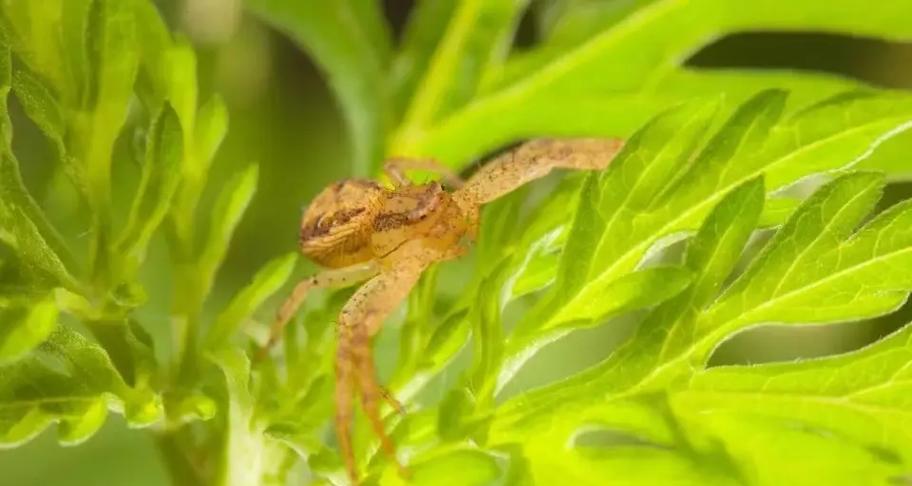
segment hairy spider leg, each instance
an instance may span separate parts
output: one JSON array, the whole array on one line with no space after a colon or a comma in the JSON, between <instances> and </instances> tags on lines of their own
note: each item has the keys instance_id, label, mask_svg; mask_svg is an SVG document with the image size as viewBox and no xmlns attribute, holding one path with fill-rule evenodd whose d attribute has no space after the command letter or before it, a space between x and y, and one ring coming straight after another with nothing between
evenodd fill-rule
<instances>
[{"instance_id":1,"label":"hairy spider leg","mask_svg":"<svg viewBox=\"0 0 912 486\"><path fill-rule=\"evenodd\" d=\"M470 219L477 220L477 212L480 206L496 199L534 180L545 176L554 169L561 168L580 170L603 170L624 145L622 139L576 138L574 139L538 139L527 142L487 163L472 176L464 186L454 192L454 198L469 214Z\"/></svg>"},{"instance_id":2,"label":"hairy spider leg","mask_svg":"<svg viewBox=\"0 0 912 486\"><path fill-rule=\"evenodd\" d=\"M260 350L258 359L263 358L278 341L285 327L304 301L310 291L321 288L341 288L351 286L364 281L378 274L380 270L376 262L369 262L336 269L325 270L298 283L290 295L282 304L270 329L270 334L267 342Z\"/></svg>"},{"instance_id":3,"label":"hairy spider leg","mask_svg":"<svg viewBox=\"0 0 912 486\"><path fill-rule=\"evenodd\" d=\"M342 310L339 320L339 341L336 360L336 429L341 453L345 461L348 473L353 482L357 482L358 473L351 441L351 422L355 395L360 395L363 409L373 429L379 438L384 452L404 471L395 454L395 446L385 431L379 410L379 400L388 394L377 382L370 342L372 337L381 328L386 317L393 312L409 293L430 261L414 258L399 266L380 273L360 287Z\"/></svg>"},{"instance_id":4,"label":"hairy spider leg","mask_svg":"<svg viewBox=\"0 0 912 486\"><path fill-rule=\"evenodd\" d=\"M390 177L395 187L400 187L412 184L405 174L405 171L412 170L423 170L440 175L445 183L452 188L459 188L463 186L464 182L455 171L435 160L431 159L414 159L402 157L393 157L385 161L384 168L384 172Z\"/></svg>"},{"instance_id":5,"label":"hairy spider leg","mask_svg":"<svg viewBox=\"0 0 912 486\"><path fill-rule=\"evenodd\" d=\"M382 327L386 318L405 300L426 268L436 262L453 258L459 255L461 251L453 250L443 252L425 247L421 240L414 240L405 244L381 262L385 269L359 288L342 310L339 320L339 341L336 362L336 430L342 455L350 478L356 484L358 475L351 439L351 423L353 412L354 394L360 395L362 406L372 428L380 440L382 449L397 465L401 474L406 477L407 471L396 458L395 446L385 430L379 411L379 399L386 399L399 413L404 412L400 403L386 390L377 381L370 340Z\"/></svg>"}]
</instances>

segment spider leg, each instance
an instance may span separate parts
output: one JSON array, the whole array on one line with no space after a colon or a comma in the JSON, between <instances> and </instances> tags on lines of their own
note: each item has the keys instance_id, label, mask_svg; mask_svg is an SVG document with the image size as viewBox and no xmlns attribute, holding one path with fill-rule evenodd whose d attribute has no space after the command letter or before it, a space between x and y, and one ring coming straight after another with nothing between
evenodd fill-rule
<instances>
[{"instance_id":1,"label":"spider leg","mask_svg":"<svg viewBox=\"0 0 912 486\"><path fill-rule=\"evenodd\" d=\"M299 282L280 308L271 327L268 341L261 349L257 356L258 360L264 357L281 336L283 330L303 302L310 291L319 288L339 288L349 286L365 280L377 274L380 270L375 263L370 262L343 268L327 270Z\"/></svg>"},{"instance_id":2,"label":"spider leg","mask_svg":"<svg viewBox=\"0 0 912 486\"><path fill-rule=\"evenodd\" d=\"M577 138L573 139L538 139L530 141L496 158L485 165L474 174L463 187L454 192L454 197L461 206L470 210L500 197L531 181L546 176L552 169L559 168L582 170L599 170L604 168L621 149L623 141L619 139Z\"/></svg>"},{"instance_id":3,"label":"spider leg","mask_svg":"<svg viewBox=\"0 0 912 486\"><path fill-rule=\"evenodd\" d=\"M352 481L357 483L357 471L352 450L350 423L353 405L352 398L354 393L359 394L364 411L386 454L397 463L402 474L407 472L396 459L394 444L386 432L379 411L380 399L387 399L401 411L402 407L377 382L370 343L371 338L380 330L386 317L405 299L427 265L437 260L438 254L414 253L414 246L406 245L400 255L409 255L395 259L396 265L389 267L360 287L341 311L339 319L339 345L337 354L336 401L336 431L339 437L340 451L344 458Z\"/></svg>"},{"instance_id":4,"label":"spider leg","mask_svg":"<svg viewBox=\"0 0 912 486\"><path fill-rule=\"evenodd\" d=\"M341 339L336 360L335 417L335 426L341 454L345 462L346 470L353 483L357 485L357 468L351 438L351 430L353 414L353 396L355 392L354 373L354 357L348 344L351 340Z\"/></svg>"},{"instance_id":5,"label":"spider leg","mask_svg":"<svg viewBox=\"0 0 912 486\"><path fill-rule=\"evenodd\" d=\"M405 416L406 410L403 404L387 389L379 385L378 390L383 399L395 410L402 416Z\"/></svg>"},{"instance_id":6,"label":"spider leg","mask_svg":"<svg viewBox=\"0 0 912 486\"><path fill-rule=\"evenodd\" d=\"M361 396L362 406L366 416L375 434L380 440L382 450L391 460L395 462L402 476L408 476L406 468L397 461L395 446L392 440L386 432L380 412L380 399L386 397L393 398L390 393L377 383L376 372L370 347L366 346L367 353L359 357L356 373Z\"/></svg>"},{"instance_id":7,"label":"spider leg","mask_svg":"<svg viewBox=\"0 0 912 486\"><path fill-rule=\"evenodd\" d=\"M445 183L452 188L458 188L463 186L464 182L455 171L444 165L432 159L414 159L399 157L395 157L387 160L384 165L384 170L397 188L411 183L405 174L406 170L423 170L438 174L442 177Z\"/></svg>"}]
</instances>

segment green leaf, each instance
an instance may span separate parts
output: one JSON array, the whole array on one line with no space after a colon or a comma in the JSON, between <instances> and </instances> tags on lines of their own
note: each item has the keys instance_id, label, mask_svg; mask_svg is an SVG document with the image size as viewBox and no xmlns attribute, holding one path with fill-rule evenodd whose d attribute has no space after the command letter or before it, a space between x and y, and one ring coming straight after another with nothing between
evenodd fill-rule
<instances>
[{"instance_id":1,"label":"green leaf","mask_svg":"<svg viewBox=\"0 0 912 486\"><path fill-rule=\"evenodd\" d=\"M62 286L72 290L80 290L80 285L69 273L57 254L50 247L34 223L19 206L8 206L0 202L0 239L15 250L26 272L28 285L41 289L48 289L55 286ZM9 167L13 167L13 160L0 157L0 163Z\"/></svg>"},{"instance_id":2,"label":"green leaf","mask_svg":"<svg viewBox=\"0 0 912 486\"><path fill-rule=\"evenodd\" d=\"M186 148L181 177L182 182L173 205L173 211L176 233L182 245L192 247L196 235L195 227L198 204L204 189L207 175L216 153L228 131L228 117L227 108L220 97L214 96L195 113L195 127L185 127L185 132L192 129L187 135L194 141L193 145ZM189 118L192 123L193 117L184 115L181 120Z\"/></svg>"},{"instance_id":3,"label":"green leaf","mask_svg":"<svg viewBox=\"0 0 912 486\"><path fill-rule=\"evenodd\" d=\"M498 278L502 272L495 272L494 276L485 280L479 286L475 304L468 317L472 329L473 339L473 363L469 373L469 383L473 390L473 394L479 403L478 408L483 412L493 404L494 396L496 389L496 373L504 351L503 340L503 325L500 318L501 298L497 291L502 285Z\"/></svg>"},{"instance_id":4,"label":"green leaf","mask_svg":"<svg viewBox=\"0 0 912 486\"><path fill-rule=\"evenodd\" d=\"M0 331L0 365L4 365L22 358L31 350L45 341L57 325L58 310L52 297L48 297L42 300L31 302L25 302L7 307L0 307L0 321L4 322Z\"/></svg>"},{"instance_id":5,"label":"green leaf","mask_svg":"<svg viewBox=\"0 0 912 486\"><path fill-rule=\"evenodd\" d=\"M870 481L878 476L884 480L905 473L912 458L912 430L908 421L909 374L912 351L910 344L911 325L872 346L840 356L795 363L766 364L749 367L726 367L710 369L696 374L683 389L672 394L672 406L684 418L689 427L700 428L720 439L735 458L742 462L764 462L773 464L784 456L800 454L807 469L795 480L795 484L812 484L821 477L840 482ZM785 471L778 468L748 468L751 481L770 484L784 477ZM750 427L753 445L750 452L735 444L743 437L744 427ZM805 445L816 444L821 454L806 454ZM893 461L883 461L884 456L895 457Z\"/></svg>"},{"instance_id":6,"label":"green leaf","mask_svg":"<svg viewBox=\"0 0 912 486\"><path fill-rule=\"evenodd\" d=\"M196 272L197 284L195 297L201 300L208 294L211 288L217 271L227 252L228 246L235 229L248 206L256 190L258 175L258 166L251 165L232 178L222 189L214 205L208 231L198 257Z\"/></svg>"},{"instance_id":7,"label":"green leaf","mask_svg":"<svg viewBox=\"0 0 912 486\"><path fill-rule=\"evenodd\" d=\"M48 82L49 87L68 104L76 104L82 98L87 87L88 70L86 52L76 46L85 46L87 25L92 0L51 0L44 2L12 2L4 7L0 15L7 38L29 69Z\"/></svg>"},{"instance_id":8,"label":"green leaf","mask_svg":"<svg viewBox=\"0 0 912 486\"><path fill-rule=\"evenodd\" d=\"M218 96L213 96L200 108L196 116L194 139L196 143L195 149L196 173L202 174L207 171L218 149L226 137L228 130L228 109L223 99Z\"/></svg>"},{"instance_id":9,"label":"green leaf","mask_svg":"<svg viewBox=\"0 0 912 486\"><path fill-rule=\"evenodd\" d=\"M277 258L266 264L254 277L251 283L244 288L233 298L225 309L220 313L208 334L207 341L207 346L211 349L224 344L239 331L245 320L270 296L279 290L285 283L291 275L297 261L297 253L290 253Z\"/></svg>"},{"instance_id":10,"label":"green leaf","mask_svg":"<svg viewBox=\"0 0 912 486\"><path fill-rule=\"evenodd\" d=\"M633 338L603 363L567 381L529 395L499 410L494 428L498 440L527 435L542 413L550 417L535 440L558 441L581 425L599 420L607 402L671 391L677 413L685 419L685 431L702 454L710 454L706 444L722 439L736 451L735 464L782 460L781 455L764 453L763 458L736 445L743 427L756 426L757 418L772 415L777 419L755 429L761 441L782 441L781 437L766 433L780 421L802 421L809 430L824 430L837 436L835 445L826 445L833 455L852 458L854 467L866 460L887 475L900 472L876 458L863 458L873 448L885 448L894 455L908 447L909 430L893 434L885 441L881 423L897 421L892 409L903 392L901 375L908 366L908 330L852 356L792 364L765 365L759 368L735 367L702 371L709 354L721 341L750 326L770 322L798 325L843 321L886 314L905 302L912 288L908 273L896 269L912 266L912 234L909 230L912 207L904 201L858 227L878 200L884 183L881 175L861 172L844 175L823 187L800 206L743 273L729 287L722 289L761 213L763 188L756 180L729 194L708 217L687 251L686 266L695 272L694 284L685 293L654 310L639 326ZM773 481L777 476L775 467L757 467L759 482ZM616 415L612 425L625 429L638 425ZM855 396L883 398L885 402L854 404ZM790 433L798 453L805 434ZM593 387L612 390L607 396L591 397ZM696 385L706 376L706 389ZM561 403L561 413L553 412L556 403ZM813 467L824 468L822 458ZM760 450L776 449L769 444Z\"/></svg>"},{"instance_id":11,"label":"green leaf","mask_svg":"<svg viewBox=\"0 0 912 486\"><path fill-rule=\"evenodd\" d=\"M351 134L353 145L353 172L358 175L367 175L377 166L384 153L384 136L388 128L389 107L387 101L389 89L385 77L385 71L390 61L390 35L382 20L382 13L377 2L356 0L342 0L330 2L302 2L294 0L246 0L246 4L263 19L290 36L293 40L310 53L327 76L330 85L338 97Z\"/></svg>"},{"instance_id":12,"label":"green leaf","mask_svg":"<svg viewBox=\"0 0 912 486\"><path fill-rule=\"evenodd\" d=\"M409 34L423 40L431 40L430 29L443 29L432 55L425 49L436 44L426 44L423 50L416 49L414 39L408 44L399 62L412 69L424 69L418 81L406 75L403 88L414 93L398 132L393 135L392 148L395 153L408 154L412 138L436 120L468 102L476 92L482 76L491 64L498 64L505 55L520 16L528 2L524 0L464 0L449 6L449 2L442 2L445 6L440 5L423 7L418 10ZM446 23L430 15L445 15Z\"/></svg>"},{"instance_id":13,"label":"green leaf","mask_svg":"<svg viewBox=\"0 0 912 486\"><path fill-rule=\"evenodd\" d=\"M907 229L912 213L911 205L903 202L891 208L856 231L857 226L870 212L881 195L884 179L878 174L858 173L843 176L820 190L802 206L768 244L764 251L738 279L697 322L697 335L712 341L753 324L771 322L802 324L850 320L885 314L901 306L912 287L912 280L901 269L912 263L912 233ZM698 352L698 359L707 355L713 343L708 342Z\"/></svg>"},{"instance_id":14,"label":"green leaf","mask_svg":"<svg viewBox=\"0 0 912 486\"><path fill-rule=\"evenodd\" d=\"M223 419L225 426L224 433L228 435L224 445L223 463L219 469L219 480L222 484L241 486L247 484L255 484L260 481L261 461L267 453L262 425L254 420L254 396L249 384L250 376L250 360L238 349L224 349L209 354L210 359L219 367L224 376L227 399L223 406L226 415Z\"/></svg>"},{"instance_id":15,"label":"green leaf","mask_svg":"<svg viewBox=\"0 0 912 486\"><path fill-rule=\"evenodd\" d=\"M732 72L721 76L737 82L691 83L686 90L677 88L675 78L688 71L681 66L690 55L711 40L747 30L790 30L823 31L901 41L912 38L912 28L898 20L912 13L909 6L891 1L860 10L857 0L790 2L786 0L772 0L744 5L712 0L681 2L673 0L648 0L633 2L608 2L567 9L566 25L556 29L537 47L513 56L501 67L486 74L486 91L463 108L412 139L403 152L432 154L451 164L459 166L495 148L523 137L595 134L621 136L631 133L642 123L675 102L710 93L717 94L731 91L736 96L766 88L804 84L803 97L832 93L833 83L819 75L781 74L742 83L751 73Z\"/></svg>"},{"instance_id":16,"label":"green leaf","mask_svg":"<svg viewBox=\"0 0 912 486\"><path fill-rule=\"evenodd\" d=\"M387 469L387 473L381 478L380 483L386 485L401 485L405 484L426 485L449 484L455 476L459 478L458 483L465 485L486 485L496 481L502 474L501 469L496 457L482 451L465 448L456 449L424 458L418 458L414 467L413 477L407 482L396 476L392 469Z\"/></svg>"},{"instance_id":17,"label":"green leaf","mask_svg":"<svg viewBox=\"0 0 912 486\"><path fill-rule=\"evenodd\" d=\"M151 337L135 320L128 319L115 321L94 321L89 324L93 335L104 348L110 357L111 361L126 384L134 389L151 391L157 377L158 368L154 351L154 345Z\"/></svg>"},{"instance_id":18,"label":"green leaf","mask_svg":"<svg viewBox=\"0 0 912 486\"><path fill-rule=\"evenodd\" d=\"M112 0L95 0L90 11L87 34L87 57L89 64L89 89L80 113L73 128L71 153L85 165L87 197L97 211L107 211L110 203L110 176L111 156L114 142L125 122L128 105L133 93L133 85L138 65L138 54L134 12L131 2Z\"/></svg>"},{"instance_id":19,"label":"green leaf","mask_svg":"<svg viewBox=\"0 0 912 486\"><path fill-rule=\"evenodd\" d=\"M64 139L66 128L62 108L50 90L36 75L17 63L17 68L13 72L12 89L27 115L38 127L51 143L58 163L63 163L75 181L78 176L75 168L67 155Z\"/></svg>"},{"instance_id":20,"label":"green leaf","mask_svg":"<svg viewBox=\"0 0 912 486\"><path fill-rule=\"evenodd\" d=\"M26 95L33 98L30 102L22 101L26 112L45 113L50 131L55 119L53 101L47 98L43 88L34 86L22 87L23 79L35 81L26 74L22 78L19 71L13 78L11 54L5 36L0 31L0 214L6 234L4 240L14 247L22 248L22 255L28 265L40 268L58 278L60 282L73 288L75 284L65 267L64 261L72 262L72 257L64 241L47 220L44 214L23 183L18 162L12 151L12 123L8 114L8 95L14 82L19 86L20 97Z\"/></svg>"},{"instance_id":21,"label":"green leaf","mask_svg":"<svg viewBox=\"0 0 912 486\"><path fill-rule=\"evenodd\" d=\"M59 438L63 444L72 445L88 439L102 425L108 409L124 413L130 425L134 427L145 427L155 422L161 417L161 403L157 396L130 388L122 379L103 350L77 333L65 327L57 327L48 340L41 344L27 357L11 364L3 365L0 381L0 444L6 447L18 445L34 437L52 423L61 423Z\"/></svg>"},{"instance_id":22,"label":"green leaf","mask_svg":"<svg viewBox=\"0 0 912 486\"><path fill-rule=\"evenodd\" d=\"M660 118L631 140L599 182L584 190L581 208L592 208L577 211L577 218L571 231L551 297L540 302L532 320L550 319L567 307L591 301L581 289L606 285L632 270L654 246L695 227L709 208L728 191L761 174L765 174L768 190L776 190L816 172L838 169L863 159L876 146L907 127L911 112L907 99L853 94L840 95L795 115L779 125L774 125L781 111L785 95L774 91L760 94L740 108L706 147L693 155L691 164L682 163L696 148L687 123L675 119L686 115L673 113ZM671 130L681 134L665 145L662 139Z\"/></svg>"},{"instance_id":23,"label":"green leaf","mask_svg":"<svg viewBox=\"0 0 912 486\"><path fill-rule=\"evenodd\" d=\"M392 97L398 112L404 112L411 100L418 85L421 81L440 45L441 40L447 32L447 27L459 2L455 0L442 0L433 2L421 2L414 5L411 11L390 70L390 82L393 90Z\"/></svg>"},{"instance_id":24,"label":"green leaf","mask_svg":"<svg viewBox=\"0 0 912 486\"><path fill-rule=\"evenodd\" d=\"M567 406L567 413L551 425L551 434L572 434L581 426L591 423L622 424L636 433L657 441L671 441L671 433L648 424L662 420L648 415L656 413L635 404L616 404L621 410L606 409L606 401L587 398L587 391L606 383L614 396L623 395L632 387L639 385L669 359L669 348L680 342L691 342L696 314L711 302L732 270L760 215L763 202L764 186L758 179L744 184L724 197L704 222L689 246L683 265L693 273L693 283L686 291L655 309L644 319L630 339L601 364L570 379L524 397L522 401L521 419L514 423L509 415L520 410L508 403L495 423L497 431L510 435L534 423L540 414L554 414L549 408L559 402ZM591 406L571 407L574 402L593 402ZM568 451L573 456L579 451Z\"/></svg>"},{"instance_id":25,"label":"green leaf","mask_svg":"<svg viewBox=\"0 0 912 486\"><path fill-rule=\"evenodd\" d=\"M154 4L147 2L134 2L137 22L137 36L143 41L139 46L141 50L136 90L140 100L151 113L156 113L164 101L171 99L173 92L184 90L195 93L197 89L196 85L191 86L181 83L195 76L196 63L191 50L188 55L179 55L188 52L174 42L167 26L159 14ZM183 124L188 121L183 117L189 113L177 110ZM182 103L181 108L187 105Z\"/></svg>"},{"instance_id":26,"label":"green leaf","mask_svg":"<svg viewBox=\"0 0 912 486\"><path fill-rule=\"evenodd\" d=\"M125 278L130 278L144 260L148 245L154 233L164 219L170 207L180 181L179 165L183 155L183 142L181 128L177 114L167 103L153 122L147 135L145 160L143 165L141 177L126 224L116 245L116 257L122 260L124 268L120 270Z\"/></svg>"}]
</instances>

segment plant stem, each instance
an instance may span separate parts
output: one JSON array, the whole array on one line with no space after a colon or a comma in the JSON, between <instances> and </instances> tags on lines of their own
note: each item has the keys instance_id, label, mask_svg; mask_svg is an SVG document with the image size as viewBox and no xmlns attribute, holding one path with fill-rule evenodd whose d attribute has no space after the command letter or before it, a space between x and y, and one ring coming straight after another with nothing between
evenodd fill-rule
<instances>
[{"instance_id":1,"label":"plant stem","mask_svg":"<svg viewBox=\"0 0 912 486\"><path fill-rule=\"evenodd\" d=\"M155 433L155 441L158 449L170 475L171 481L174 486L206 486L207 484L201 472L188 456L180 444L177 431Z\"/></svg>"}]
</instances>

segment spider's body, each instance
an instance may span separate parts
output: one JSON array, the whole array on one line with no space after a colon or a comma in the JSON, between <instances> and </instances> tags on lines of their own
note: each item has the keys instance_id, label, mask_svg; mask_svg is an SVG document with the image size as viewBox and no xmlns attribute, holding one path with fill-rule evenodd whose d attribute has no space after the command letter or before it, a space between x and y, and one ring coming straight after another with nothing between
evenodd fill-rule
<instances>
[{"instance_id":1,"label":"spider's body","mask_svg":"<svg viewBox=\"0 0 912 486\"><path fill-rule=\"evenodd\" d=\"M384 320L406 298L424 270L433 263L457 257L465 252L464 244L475 237L481 206L556 168L595 170L604 168L622 146L621 141L612 139L577 139L557 140L539 139L526 143L486 164L464 184L446 169L431 161L395 159L389 161L384 169L394 184L388 188L370 180L350 179L333 184L319 194L309 205L302 218L299 246L302 254L328 269L299 283L278 313L267 348L276 341L282 330L312 288L341 287L364 282L342 309L338 321L339 342L336 359L336 429L342 454L351 480L357 482L357 468L351 442L350 425L354 400L358 398L385 451L395 459L394 445L385 432L379 411L379 400L386 399L402 410L400 405L377 383L369 340L382 326ZM455 191L447 192L440 183L413 184L404 176L405 169L421 169L439 172Z\"/></svg>"},{"instance_id":2,"label":"spider's body","mask_svg":"<svg viewBox=\"0 0 912 486\"><path fill-rule=\"evenodd\" d=\"M301 222L299 248L302 253L315 262L327 268L339 268L370 260L373 256L370 246L371 228L373 220L382 209L384 190L379 184L368 180L351 179L336 183L326 188L313 200L304 213Z\"/></svg>"},{"instance_id":3,"label":"spider's body","mask_svg":"<svg viewBox=\"0 0 912 486\"><path fill-rule=\"evenodd\" d=\"M381 260L409 241L421 240L424 246L445 251L453 247L466 234L470 226L469 216L459 206L451 195L437 182L404 186L388 189L370 180L348 179L334 184L323 190L306 209L302 218L299 247L303 254L326 268L340 268L367 262Z\"/></svg>"}]
</instances>

